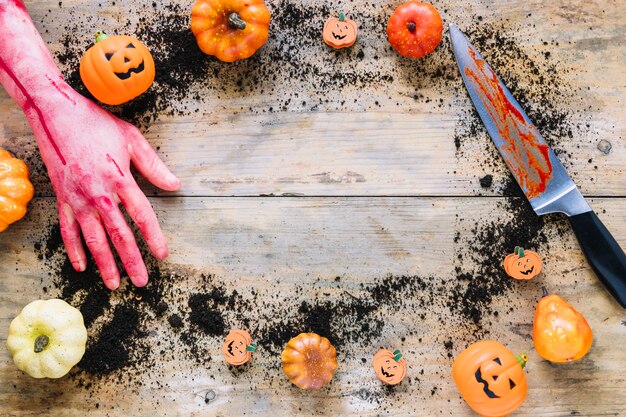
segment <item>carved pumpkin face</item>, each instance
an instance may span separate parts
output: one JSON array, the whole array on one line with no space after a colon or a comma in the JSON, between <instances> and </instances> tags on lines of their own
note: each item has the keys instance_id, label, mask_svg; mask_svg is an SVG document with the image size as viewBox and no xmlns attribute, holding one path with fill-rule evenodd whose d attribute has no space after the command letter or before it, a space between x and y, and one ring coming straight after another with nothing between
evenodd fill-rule
<instances>
[{"instance_id":1,"label":"carved pumpkin face","mask_svg":"<svg viewBox=\"0 0 626 417\"><path fill-rule=\"evenodd\" d=\"M375 355L373 361L373 367L379 379L384 382L391 385L395 385L401 382L406 375L406 362L402 357L402 355L399 350L392 352L385 349L380 349Z\"/></svg>"},{"instance_id":2,"label":"carved pumpkin face","mask_svg":"<svg viewBox=\"0 0 626 417\"><path fill-rule=\"evenodd\" d=\"M250 360L254 351L256 351L256 345L252 343L251 338L248 332L243 330L232 330L227 336L225 341L222 347L222 351L227 362L228 363L236 366L244 364Z\"/></svg>"},{"instance_id":3,"label":"carved pumpkin face","mask_svg":"<svg viewBox=\"0 0 626 417\"><path fill-rule=\"evenodd\" d=\"M133 37L120 35L108 36L99 32L95 45L88 50L83 57L80 64L80 74L84 84L94 97L105 104L116 105L129 101L146 91L152 83L155 76L154 61L149 51L140 41Z\"/></svg>"},{"instance_id":4,"label":"carved pumpkin face","mask_svg":"<svg viewBox=\"0 0 626 417\"><path fill-rule=\"evenodd\" d=\"M281 355L283 370L292 383L302 389L309 390L316 390L321 388L330 382L337 368L336 351L327 338L318 335L314 333L302 333L290 340Z\"/></svg>"},{"instance_id":5,"label":"carved pumpkin face","mask_svg":"<svg viewBox=\"0 0 626 417\"><path fill-rule=\"evenodd\" d=\"M357 24L352 20L346 19L344 13L340 13L338 18L329 18L325 23L323 30L323 38L326 44L337 49L344 48L351 46L356 42L357 36Z\"/></svg>"},{"instance_id":6,"label":"carved pumpkin face","mask_svg":"<svg viewBox=\"0 0 626 417\"><path fill-rule=\"evenodd\" d=\"M529 280L539 274L542 268L542 261L537 253L529 250L525 250L520 247L516 247L514 253L515 254L508 254L503 263L506 273L513 278L520 280Z\"/></svg>"},{"instance_id":7,"label":"carved pumpkin face","mask_svg":"<svg viewBox=\"0 0 626 417\"><path fill-rule=\"evenodd\" d=\"M552 362L568 362L580 359L587 354L592 345L593 339L592 331L585 318L560 296L554 294L548 295L545 290L545 295L537 305L533 325L533 340L537 353L545 359Z\"/></svg>"},{"instance_id":8,"label":"carved pumpkin face","mask_svg":"<svg viewBox=\"0 0 626 417\"><path fill-rule=\"evenodd\" d=\"M507 415L520 406L525 400L527 393L527 384L523 368L527 360L526 355L515 355L500 343L493 341L481 341L471 345L455 359L452 370L455 382L464 399L473 410L486 417L495 417Z\"/></svg>"}]
</instances>

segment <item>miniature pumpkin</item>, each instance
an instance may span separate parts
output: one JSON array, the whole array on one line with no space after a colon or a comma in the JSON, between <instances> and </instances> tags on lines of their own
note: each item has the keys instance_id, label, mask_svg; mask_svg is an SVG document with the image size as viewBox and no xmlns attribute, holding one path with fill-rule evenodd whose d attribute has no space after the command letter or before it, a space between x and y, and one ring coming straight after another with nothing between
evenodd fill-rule
<instances>
[{"instance_id":1,"label":"miniature pumpkin","mask_svg":"<svg viewBox=\"0 0 626 417\"><path fill-rule=\"evenodd\" d=\"M35 378L59 378L68 373L73 366L79 362L85 352L87 333L81 312L60 299L34 301L24 307L22 311L10 324L7 346L17 367Z\"/></svg>"},{"instance_id":2,"label":"miniature pumpkin","mask_svg":"<svg viewBox=\"0 0 626 417\"><path fill-rule=\"evenodd\" d=\"M338 18L332 17L325 22L323 30L323 38L326 44L337 49L349 47L355 43L357 38L357 25L353 20L347 19L342 11Z\"/></svg>"},{"instance_id":3,"label":"miniature pumpkin","mask_svg":"<svg viewBox=\"0 0 626 417\"><path fill-rule=\"evenodd\" d=\"M155 76L155 68L153 59L146 46L134 37L123 35L108 36L103 32L97 32L96 37L96 43L85 53L80 63L80 75L83 82L91 94L98 100L105 104L116 105L130 101L145 92L153 83Z\"/></svg>"},{"instance_id":4,"label":"miniature pumpkin","mask_svg":"<svg viewBox=\"0 0 626 417\"><path fill-rule=\"evenodd\" d=\"M327 384L332 378L338 366L336 358L336 351L328 339L317 334L313 333L302 333L290 340L282 353L282 364L283 370L293 384L302 389L309 390L316 390L321 388Z\"/></svg>"},{"instance_id":5,"label":"miniature pumpkin","mask_svg":"<svg viewBox=\"0 0 626 417\"><path fill-rule=\"evenodd\" d=\"M379 379L384 382L391 385L395 385L401 382L406 375L406 361L402 358L402 354L398 349L393 352L385 349L380 349L375 355L373 361L373 367Z\"/></svg>"},{"instance_id":6,"label":"miniature pumpkin","mask_svg":"<svg viewBox=\"0 0 626 417\"><path fill-rule=\"evenodd\" d=\"M402 56L413 58L420 58L434 51L442 39L443 23L441 18L438 12L432 5L413 0L398 7L392 14L388 22L387 29L388 40L393 48Z\"/></svg>"},{"instance_id":7,"label":"miniature pumpkin","mask_svg":"<svg viewBox=\"0 0 626 417\"><path fill-rule=\"evenodd\" d=\"M214 56L223 62L232 62L252 56L268 39L270 19L270 13L263 0L197 0L192 9L191 24L191 29L201 50L206 54Z\"/></svg>"},{"instance_id":8,"label":"miniature pumpkin","mask_svg":"<svg viewBox=\"0 0 626 417\"><path fill-rule=\"evenodd\" d=\"M454 381L466 402L477 413L487 417L497 417L507 415L519 407L525 400L527 393L527 384L523 369L528 359L526 355L515 355L503 345L495 341L481 341L471 345L466 349L455 359L452 369Z\"/></svg>"},{"instance_id":9,"label":"miniature pumpkin","mask_svg":"<svg viewBox=\"0 0 626 417\"><path fill-rule=\"evenodd\" d=\"M503 263L506 273L513 278L520 280L529 280L539 274L542 268L542 262L539 256L536 252L529 250L525 250L520 247L516 247L513 254L507 255Z\"/></svg>"},{"instance_id":10,"label":"miniature pumpkin","mask_svg":"<svg viewBox=\"0 0 626 417\"><path fill-rule=\"evenodd\" d=\"M9 225L23 218L27 211L27 205L34 195L34 189L32 184L29 179L29 171L27 166L22 160L15 158L7 151L0 148L0 232L6 230Z\"/></svg>"},{"instance_id":11,"label":"miniature pumpkin","mask_svg":"<svg viewBox=\"0 0 626 417\"><path fill-rule=\"evenodd\" d=\"M248 332L244 330L232 330L226 337L224 344L222 346L222 351L227 362L228 363L235 366L244 364L252 358L252 353L256 351L256 344L252 343L251 338Z\"/></svg>"},{"instance_id":12,"label":"miniature pumpkin","mask_svg":"<svg viewBox=\"0 0 626 417\"><path fill-rule=\"evenodd\" d=\"M553 294L549 295L544 287L544 294L536 308L533 327L533 340L537 353L546 360L553 362L566 362L578 360L587 354L591 347L593 339L592 331L585 318L560 296Z\"/></svg>"}]
</instances>

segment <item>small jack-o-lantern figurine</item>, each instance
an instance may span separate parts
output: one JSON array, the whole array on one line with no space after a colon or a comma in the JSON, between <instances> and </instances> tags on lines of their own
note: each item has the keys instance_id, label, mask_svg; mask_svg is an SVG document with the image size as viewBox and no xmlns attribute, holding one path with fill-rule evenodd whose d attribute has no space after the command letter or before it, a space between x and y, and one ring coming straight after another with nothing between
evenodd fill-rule
<instances>
[{"instance_id":1,"label":"small jack-o-lantern figurine","mask_svg":"<svg viewBox=\"0 0 626 417\"><path fill-rule=\"evenodd\" d=\"M519 407L525 400L527 393L527 383L523 369L528 359L525 354L515 355L503 345L495 341L480 341L471 345L455 359L452 369L454 380L464 399L473 410L482 416L491 417L498 417L507 415Z\"/></svg>"},{"instance_id":2,"label":"small jack-o-lantern figurine","mask_svg":"<svg viewBox=\"0 0 626 417\"><path fill-rule=\"evenodd\" d=\"M520 247L516 247L513 254L507 255L503 263L506 273L513 278L520 280L529 280L539 274L542 268L542 262L539 256L536 252L529 250L525 250Z\"/></svg>"},{"instance_id":3,"label":"small jack-o-lantern figurine","mask_svg":"<svg viewBox=\"0 0 626 417\"><path fill-rule=\"evenodd\" d=\"M592 330L584 317L562 298L555 294L549 294L544 287L543 296L536 308L533 327L533 340L537 353L545 359L552 362L568 362L578 360L587 354L591 347L593 339Z\"/></svg>"},{"instance_id":4,"label":"small jack-o-lantern figurine","mask_svg":"<svg viewBox=\"0 0 626 417\"><path fill-rule=\"evenodd\" d=\"M337 49L349 47L355 43L357 38L357 25L353 20L347 19L342 11L338 18L332 17L325 22L323 30L323 38L326 44Z\"/></svg>"},{"instance_id":5,"label":"small jack-o-lantern figurine","mask_svg":"<svg viewBox=\"0 0 626 417\"><path fill-rule=\"evenodd\" d=\"M33 197L34 193L34 189L32 184L29 179L29 169L23 161L14 157L6 150L0 148L0 232L6 230L8 226L24 217L27 211L27 205Z\"/></svg>"},{"instance_id":6,"label":"small jack-o-lantern figurine","mask_svg":"<svg viewBox=\"0 0 626 417\"><path fill-rule=\"evenodd\" d=\"M395 385L401 382L406 375L406 362L403 358L400 350L395 350L394 352L384 349L380 349L375 355L373 361L373 366L377 376L383 382L391 385Z\"/></svg>"},{"instance_id":7,"label":"small jack-o-lantern figurine","mask_svg":"<svg viewBox=\"0 0 626 417\"><path fill-rule=\"evenodd\" d=\"M153 82L155 77L155 68L153 59L146 46L134 37L123 35L108 36L103 32L97 32L96 37L96 43L85 53L80 63L80 75L83 82L92 95L98 100L105 104L116 105L130 101L145 92Z\"/></svg>"},{"instance_id":8,"label":"small jack-o-lantern figurine","mask_svg":"<svg viewBox=\"0 0 626 417\"><path fill-rule=\"evenodd\" d=\"M321 388L330 382L338 366L336 358L336 351L328 339L317 334L313 333L302 333L290 340L282 353L282 364L283 370L292 383L302 389L309 390L316 390Z\"/></svg>"},{"instance_id":9,"label":"small jack-o-lantern figurine","mask_svg":"<svg viewBox=\"0 0 626 417\"><path fill-rule=\"evenodd\" d=\"M252 357L252 353L256 351L257 345L253 343L248 332L244 330L232 330L228 334L222 347L222 351L224 355L226 362L232 365L238 366L247 363Z\"/></svg>"}]
</instances>

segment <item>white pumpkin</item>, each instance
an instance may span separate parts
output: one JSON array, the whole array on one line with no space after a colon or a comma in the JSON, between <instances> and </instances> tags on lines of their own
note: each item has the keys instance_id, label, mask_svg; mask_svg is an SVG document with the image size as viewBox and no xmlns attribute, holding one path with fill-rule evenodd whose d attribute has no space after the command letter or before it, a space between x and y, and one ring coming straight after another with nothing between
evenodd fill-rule
<instances>
[{"instance_id":1,"label":"white pumpkin","mask_svg":"<svg viewBox=\"0 0 626 417\"><path fill-rule=\"evenodd\" d=\"M22 311L10 324L7 346L17 367L34 378L59 378L67 374L73 366L79 362L85 352L87 334L82 315L79 310L60 299L34 301L24 307Z\"/></svg>"}]
</instances>

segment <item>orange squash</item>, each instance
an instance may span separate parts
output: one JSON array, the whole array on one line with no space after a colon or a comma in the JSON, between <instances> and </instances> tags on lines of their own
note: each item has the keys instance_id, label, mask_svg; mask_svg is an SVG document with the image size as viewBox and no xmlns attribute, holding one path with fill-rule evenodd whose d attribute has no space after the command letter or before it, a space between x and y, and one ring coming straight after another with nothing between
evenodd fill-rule
<instances>
[{"instance_id":1,"label":"orange squash","mask_svg":"<svg viewBox=\"0 0 626 417\"><path fill-rule=\"evenodd\" d=\"M480 341L471 345L466 349L455 359L452 369L454 380L464 399L473 410L479 414L488 417L498 417L507 415L519 407L525 400L527 393L527 383L523 369L528 359L526 355L515 355L503 345L495 341Z\"/></svg>"},{"instance_id":2,"label":"orange squash","mask_svg":"<svg viewBox=\"0 0 626 417\"><path fill-rule=\"evenodd\" d=\"M317 334L313 333L302 333L290 340L282 353L282 364L283 370L292 383L302 389L309 390L316 390L321 388L330 382L338 366L336 358L336 351L328 339Z\"/></svg>"},{"instance_id":3,"label":"orange squash","mask_svg":"<svg viewBox=\"0 0 626 417\"><path fill-rule=\"evenodd\" d=\"M536 308L533 326L533 340L537 353L545 359L552 362L568 362L578 360L587 354L591 347L593 340L592 330L584 317L560 296L553 294L549 295L544 287L544 294Z\"/></svg>"},{"instance_id":4,"label":"orange squash","mask_svg":"<svg viewBox=\"0 0 626 417\"><path fill-rule=\"evenodd\" d=\"M6 230L9 225L23 218L27 211L27 205L34 195L34 188L29 179L29 171L27 166L22 160L15 158L7 151L0 148L0 232Z\"/></svg>"},{"instance_id":5,"label":"orange squash","mask_svg":"<svg viewBox=\"0 0 626 417\"><path fill-rule=\"evenodd\" d=\"M355 43L357 38L357 25L353 20L347 19L342 11L338 18L332 17L325 22L323 29L323 38L326 44L337 49L349 47Z\"/></svg>"},{"instance_id":6,"label":"orange squash","mask_svg":"<svg viewBox=\"0 0 626 417\"><path fill-rule=\"evenodd\" d=\"M400 351L396 350L392 352L386 349L380 349L375 355L373 361L373 367L379 379L384 382L390 385L395 385L400 383L406 375L407 369L407 364Z\"/></svg>"},{"instance_id":7,"label":"orange squash","mask_svg":"<svg viewBox=\"0 0 626 417\"><path fill-rule=\"evenodd\" d=\"M103 32L97 32L96 37L96 43L85 53L80 63L80 75L83 82L92 95L98 100L105 104L116 105L130 101L145 92L153 83L155 76L155 68L153 59L146 46L134 37L123 35L108 36Z\"/></svg>"},{"instance_id":8,"label":"orange squash","mask_svg":"<svg viewBox=\"0 0 626 417\"><path fill-rule=\"evenodd\" d=\"M224 355L226 362L232 365L238 366L247 363L252 357L252 353L256 351L256 344L252 343L250 335L247 331L237 329L229 332L222 347L222 351Z\"/></svg>"},{"instance_id":9,"label":"orange squash","mask_svg":"<svg viewBox=\"0 0 626 417\"><path fill-rule=\"evenodd\" d=\"M249 58L267 41L269 35L270 13L263 0L197 0L192 9L191 24L191 29L201 50L208 55L214 56L223 62L233 62L237 60Z\"/></svg>"},{"instance_id":10,"label":"orange squash","mask_svg":"<svg viewBox=\"0 0 626 417\"><path fill-rule=\"evenodd\" d=\"M520 280L529 280L539 274L542 269L542 260L536 252L529 250L525 250L520 247L516 247L513 254L507 255L503 262L503 265L507 274L513 278Z\"/></svg>"}]
</instances>

